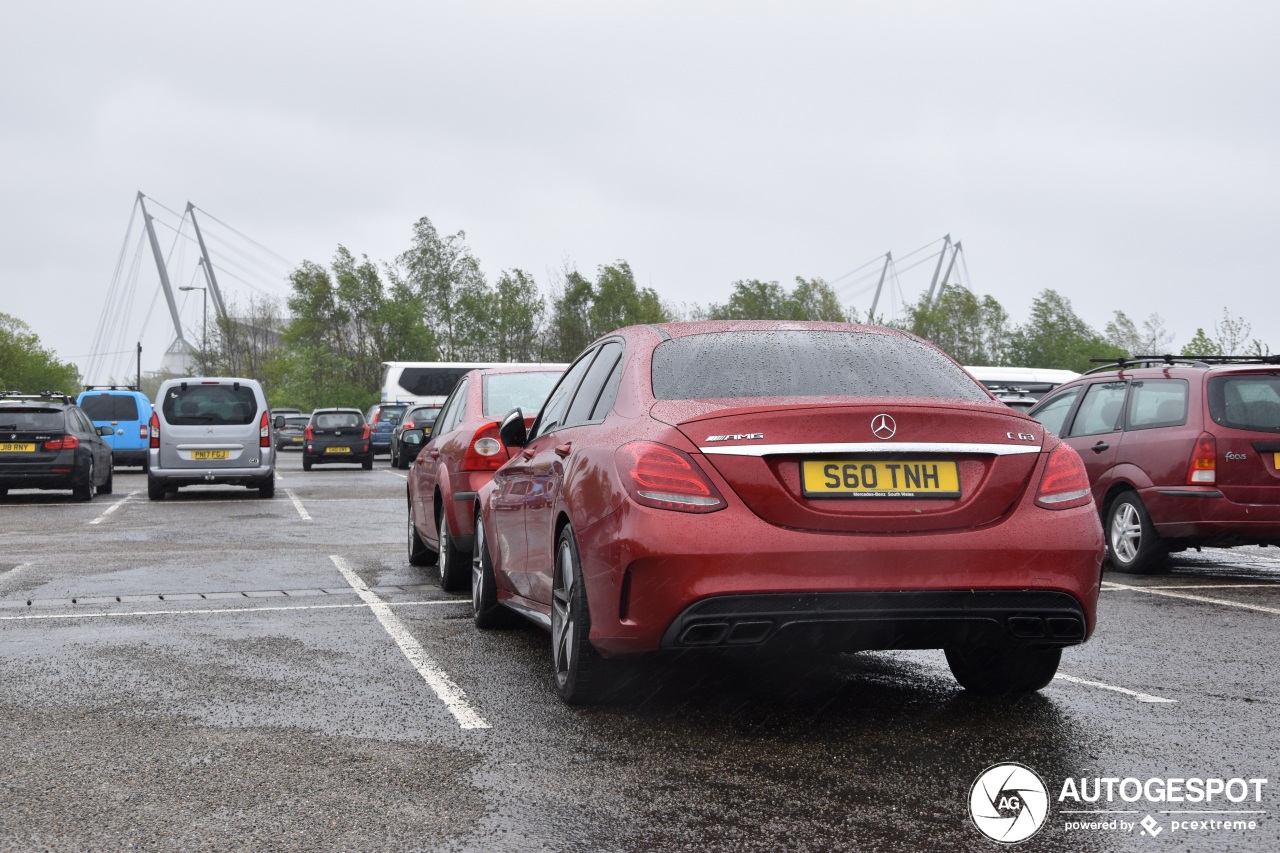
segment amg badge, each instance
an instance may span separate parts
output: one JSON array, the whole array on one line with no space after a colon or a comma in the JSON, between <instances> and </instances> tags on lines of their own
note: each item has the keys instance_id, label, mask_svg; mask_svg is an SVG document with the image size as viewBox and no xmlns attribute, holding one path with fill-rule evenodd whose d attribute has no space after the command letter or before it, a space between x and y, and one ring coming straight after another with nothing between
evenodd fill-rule
<instances>
[{"instance_id":1,"label":"amg badge","mask_svg":"<svg viewBox=\"0 0 1280 853\"><path fill-rule=\"evenodd\" d=\"M749 434L736 434L708 436L706 439L707 442L716 442L736 440L762 440L764 437L763 433L753 433Z\"/></svg>"}]
</instances>

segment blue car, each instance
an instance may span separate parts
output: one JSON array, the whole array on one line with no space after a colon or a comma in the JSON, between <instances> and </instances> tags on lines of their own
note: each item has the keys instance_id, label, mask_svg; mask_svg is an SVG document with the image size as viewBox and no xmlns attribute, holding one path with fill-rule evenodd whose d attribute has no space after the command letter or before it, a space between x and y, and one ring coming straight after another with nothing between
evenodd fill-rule
<instances>
[{"instance_id":1,"label":"blue car","mask_svg":"<svg viewBox=\"0 0 1280 853\"><path fill-rule=\"evenodd\" d=\"M134 386L87 386L77 399L77 405L85 412L96 427L111 426L111 434L103 436L113 452L114 465L119 466L139 466L147 470L150 433L150 420L153 409L151 401Z\"/></svg>"},{"instance_id":2,"label":"blue car","mask_svg":"<svg viewBox=\"0 0 1280 853\"><path fill-rule=\"evenodd\" d=\"M390 454L393 431L412 404L405 402L398 403L382 403L376 404L369 409L366 418L371 430L371 441L374 454Z\"/></svg>"}]
</instances>

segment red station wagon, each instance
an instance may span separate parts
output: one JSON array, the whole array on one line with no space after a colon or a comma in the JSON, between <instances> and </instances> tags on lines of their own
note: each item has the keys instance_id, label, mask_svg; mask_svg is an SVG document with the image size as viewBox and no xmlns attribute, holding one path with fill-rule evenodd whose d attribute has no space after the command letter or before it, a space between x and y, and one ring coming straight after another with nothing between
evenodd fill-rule
<instances>
[{"instance_id":1,"label":"red station wagon","mask_svg":"<svg viewBox=\"0 0 1280 853\"><path fill-rule=\"evenodd\" d=\"M498 435L513 456L479 492L472 567L473 610L478 627L496 627L517 613L550 631L555 689L568 702L593 701L610 693L617 677L614 658L647 652L775 647L834 652L900 648L942 648L960 685L979 693L1020 693L1042 689L1056 672L1062 648L1084 642L1093 632L1104 545L1080 455L1030 418L1003 405L943 352L910 334L882 327L829 323L725 321L630 326L593 343L566 371L527 432L519 411L504 419Z\"/></svg>"},{"instance_id":2,"label":"red station wagon","mask_svg":"<svg viewBox=\"0 0 1280 853\"><path fill-rule=\"evenodd\" d=\"M1204 546L1280 545L1280 358L1141 356L1113 362L1059 388L1028 413L1078 451L1089 473L1093 494L1102 516L1111 566L1121 571L1139 573L1160 570L1169 552Z\"/></svg>"}]
</instances>

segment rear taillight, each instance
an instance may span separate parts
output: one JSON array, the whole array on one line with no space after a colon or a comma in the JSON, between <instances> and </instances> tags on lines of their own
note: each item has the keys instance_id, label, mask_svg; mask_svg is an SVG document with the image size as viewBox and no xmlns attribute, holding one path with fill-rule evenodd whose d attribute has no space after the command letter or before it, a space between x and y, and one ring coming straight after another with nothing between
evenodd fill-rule
<instances>
[{"instance_id":1,"label":"rear taillight","mask_svg":"<svg viewBox=\"0 0 1280 853\"><path fill-rule=\"evenodd\" d=\"M309 424L304 429L305 440L310 441L313 439L313 426Z\"/></svg>"},{"instance_id":2,"label":"rear taillight","mask_svg":"<svg viewBox=\"0 0 1280 853\"><path fill-rule=\"evenodd\" d=\"M414 429L414 422L411 420L407 420L402 423L403 429Z\"/></svg>"},{"instance_id":3,"label":"rear taillight","mask_svg":"<svg viewBox=\"0 0 1280 853\"><path fill-rule=\"evenodd\" d=\"M1212 485L1216 483L1216 438L1208 432L1202 432L1196 442L1188 468L1187 479L1187 485Z\"/></svg>"},{"instance_id":4,"label":"rear taillight","mask_svg":"<svg viewBox=\"0 0 1280 853\"><path fill-rule=\"evenodd\" d=\"M148 439L148 427L144 424L139 424L139 439Z\"/></svg>"},{"instance_id":5,"label":"rear taillight","mask_svg":"<svg viewBox=\"0 0 1280 853\"><path fill-rule=\"evenodd\" d=\"M270 447L271 443L270 432L270 426L269 413L264 410L260 422L260 447Z\"/></svg>"},{"instance_id":6,"label":"rear taillight","mask_svg":"<svg viewBox=\"0 0 1280 853\"><path fill-rule=\"evenodd\" d=\"M66 435L61 438L46 441L44 447L48 450L70 450L78 448L80 444L79 439L73 435Z\"/></svg>"},{"instance_id":7,"label":"rear taillight","mask_svg":"<svg viewBox=\"0 0 1280 853\"><path fill-rule=\"evenodd\" d=\"M661 509L699 513L712 512L726 507L727 503L704 473L688 455L677 449L654 443L638 441L627 444L617 450L615 454L617 469L632 499L643 505Z\"/></svg>"},{"instance_id":8,"label":"rear taillight","mask_svg":"<svg viewBox=\"0 0 1280 853\"><path fill-rule=\"evenodd\" d=\"M460 471L485 471L496 470L508 460L509 455L499 437L499 423L493 422L480 428L473 436L462 461Z\"/></svg>"},{"instance_id":9,"label":"rear taillight","mask_svg":"<svg viewBox=\"0 0 1280 853\"><path fill-rule=\"evenodd\" d=\"M362 439L367 441L370 437L370 426L366 423L363 427Z\"/></svg>"},{"instance_id":10,"label":"rear taillight","mask_svg":"<svg viewBox=\"0 0 1280 853\"><path fill-rule=\"evenodd\" d=\"M1048 509L1066 509L1085 505L1091 502L1091 492L1086 469L1078 453L1069 445L1059 444L1050 454L1041 478L1035 501L1038 506Z\"/></svg>"},{"instance_id":11,"label":"rear taillight","mask_svg":"<svg viewBox=\"0 0 1280 853\"><path fill-rule=\"evenodd\" d=\"M149 444L150 448L160 448L160 427L157 414L153 413L150 423L150 439Z\"/></svg>"}]
</instances>

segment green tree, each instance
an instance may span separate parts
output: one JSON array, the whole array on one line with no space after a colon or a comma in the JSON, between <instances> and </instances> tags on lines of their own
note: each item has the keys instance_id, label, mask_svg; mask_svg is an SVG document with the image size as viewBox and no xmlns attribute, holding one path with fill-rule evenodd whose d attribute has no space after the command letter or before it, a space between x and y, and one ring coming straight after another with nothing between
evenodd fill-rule
<instances>
[{"instance_id":1,"label":"green tree","mask_svg":"<svg viewBox=\"0 0 1280 853\"><path fill-rule=\"evenodd\" d=\"M851 316L840 304L837 296L829 284L821 278L806 279L797 275L795 288L787 295L785 300L788 319L806 321L851 322Z\"/></svg>"},{"instance_id":2,"label":"green tree","mask_svg":"<svg viewBox=\"0 0 1280 853\"><path fill-rule=\"evenodd\" d=\"M943 286L936 299L929 304L923 296L919 302L906 307L906 329L938 346L962 364L986 366L1007 364L1012 334L1007 313L997 300L989 296L980 297L959 284L948 284Z\"/></svg>"},{"instance_id":3,"label":"green tree","mask_svg":"<svg viewBox=\"0 0 1280 853\"><path fill-rule=\"evenodd\" d=\"M591 282L575 270L566 270L563 276L563 285L552 287L551 313L547 347L549 358L555 361L570 361L595 338L591 321L591 310L594 299L594 288Z\"/></svg>"},{"instance_id":4,"label":"green tree","mask_svg":"<svg viewBox=\"0 0 1280 853\"><path fill-rule=\"evenodd\" d=\"M53 352L43 347L38 336L25 322L8 314L0 313L0 390L34 393L53 391L74 395L79 391L79 373L75 365L59 361Z\"/></svg>"},{"instance_id":5,"label":"green tree","mask_svg":"<svg viewBox=\"0 0 1280 853\"><path fill-rule=\"evenodd\" d=\"M724 305L713 304L708 307L708 318L714 320L780 320L791 319L792 307L789 303L787 291L777 282L768 282L752 279L733 282L731 295Z\"/></svg>"},{"instance_id":6,"label":"green tree","mask_svg":"<svg viewBox=\"0 0 1280 853\"><path fill-rule=\"evenodd\" d=\"M1150 315L1144 322L1141 331L1123 311L1116 310L1111 321L1104 327L1103 336L1108 343L1130 355L1161 355L1172 347L1172 335L1165 330L1162 318L1157 314Z\"/></svg>"},{"instance_id":7,"label":"green tree","mask_svg":"<svg viewBox=\"0 0 1280 853\"><path fill-rule=\"evenodd\" d=\"M541 341L542 324L546 311L546 305L534 279L522 270L515 269L502 272L496 283L493 331L493 360L500 361L534 362L543 360Z\"/></svg>"},{"instance_id":8,"label":"green tree","mask_svg":"<svg viewBox=\"0 0 1280 853\"><path fill-rule=\"evenodd\" d=\"M1128 354L1108 342L1076 315L1069 299L1048 288L1034 300L1029 321L1011 336L1010 359L1016 365L1030 367L1065 369L1083 372L1091 367L1090 358L1117 358Z\"/></svg>"},{"instance_id":9,"label":"green tree","mask_svg":"<svg viewBox=\"0 0 1280 853\"><path fill-rule=\"evenodd\" d=\"M1180 354L1184 356L1220 356L1224 354L1221 345L1214 339L1208 336L1203 328L1197 328L1194 336L1182 348Z\"/></svg>"},{"instance_id":10,"label":"green tree","mask_svg":"<svg viewBox=\"0 0 1280 853\"><path fill-rule=\"evenodd\" d=\"M562 287L553 289L547 347L548 357L560 361L569 361L596 338L615 329L636 324L668 322L673 315L653 289L638 287L629 264L621 259L613 264L598 267L596 282L591 282L575 270L565 270Z\"/></svg>"},{"instance_id":11,"label":"green tree","mask_svg":"<svg viewBox=\"0 0 1280 853\"><path fill-rule=\"evenodd\" d=\"M441 358L447 361L457 360L461 348L474 346L474 340L464 340L458 333L458 303L461 298L474 310L477 294L486 290L478 261L467 246L463 230L443 238L426 216L415 222L411 247L397 259L403 271L402 279L410 285L421 300L427 324L434 333Z\"/></svg>"}]
</instances>

